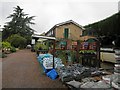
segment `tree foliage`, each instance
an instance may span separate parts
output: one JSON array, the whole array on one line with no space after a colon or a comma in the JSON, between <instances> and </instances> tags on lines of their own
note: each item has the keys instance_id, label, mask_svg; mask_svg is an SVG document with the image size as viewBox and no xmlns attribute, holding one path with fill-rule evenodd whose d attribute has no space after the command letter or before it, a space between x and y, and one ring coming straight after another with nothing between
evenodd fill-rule
<instances>
[{"instance_id":1,"label":"tree foliage","mask_svg":"<svg viewBox=\"0 0 120 90\"><path fill-rule=\"evenodd\" d=\"M37 42L34 47L34 48L36 51L40 49L38 48L44 49L48 49L48 46L44 44Z\"/></svg>"},{"instance_id":2,"label":"tree foliage","mask_svg":"<svg viewBox=\"0 0 120 90\"><path fill-rule=\"evenodd\" d=\"M7 37L7 41L11 43L11 45L15 47L16 48L25 48L26 46L26 42L27 42L26 38L23 37L17 34L13 34L15 35L11 35L8 39Z\"/></svg>"},{"instance_id":3,"label":"tree foliage","mask_svg":"<svg viewBox=\"0 0 120 90\"><path fill-rule=\"evenodd\" d=\"M6 41L4 42L2 42L2 48L8 49L12 47L10 43Z\"/></svg>"},{"instance_id":4,"label":"tree foliage","mask_svg":"<svg viewBox=\"0 0 120 90\"><path fill-rule=\"evenodd\" d=\"M25 37L30 37L34 32L34 30L29 26L32 24L36 24L31 21L33 21L35 16L31 16L29 17L27 13L26 15L23 11L23 9L22 9L18 6L16 7L15 7L13 11L15 12L11 14L6 18L10 18L12 20L6 24L8 25L4 25L2 39L4 40L11 36L13 34L19 34L21 36L27 38ZM29 40L28 42L30 42Z\"/></svg>"},{"instance_id":5,"label":"tree foliage","mask_svg":"<svg viewBox=\"0 0 120 90\"><path fill-rule=\"evenodd\" d=\"M91 28L101 36L106 35L111 35L115 34L116 35L120 35L120 29L119 31L120 25L120 12L119 12L115 14L110 17L107 18L98 22L84 26L84 28Z\"/></svg>"},{"instance_id":6,"label":"tree foliage","mask_svg":"<svg viewBox=\"0 0 120 90\"><path fill-rule=\"evenodd\" d=\"M119 35L120 37L120 29L119 31L120 27L120 12L117 13L105 19L91 24L85 26L83 27L87 29L84 33L85 35L89 35L88 34L92 29L92 31L94 34L94 36L101 37L103 37L103 40L101 42L105 45L112 45L112 41L117 40L116 43L118 40L117 39Z\"/></svg>"}]
</instances>

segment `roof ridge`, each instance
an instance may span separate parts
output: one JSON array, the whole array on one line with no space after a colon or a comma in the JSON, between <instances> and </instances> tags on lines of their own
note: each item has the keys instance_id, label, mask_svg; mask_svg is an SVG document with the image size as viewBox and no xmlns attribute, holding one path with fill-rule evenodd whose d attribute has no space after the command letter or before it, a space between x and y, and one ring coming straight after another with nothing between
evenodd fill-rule
<instances>
[{"instance_id":1,"label":"roof ridge","mask_svg":"<svg viewBox=\"0 0 120 90\"><path fill-rule=\"evenodd\" d=\"M85 29L83 27L76 22L72 20L69 20L61 23L59 23L54 26L59 26L64 24L72 22L73 23L83 29Z\"/></svg>"},{"instance_id":2,"label":"roof ridge","mask_svg":"<svg viewBox=\"0 0 120 90\"><path fill-rule=\"evenodd\" d=\"M68 23L72 23L79 27L83 30L85 30L83 26L81 25L80 25L74 21L73 20L70 20L56 24L50 29L48 29L50 30L45 33L47 33L54 28L62 25Z\"/></svg>"}]
</instances>

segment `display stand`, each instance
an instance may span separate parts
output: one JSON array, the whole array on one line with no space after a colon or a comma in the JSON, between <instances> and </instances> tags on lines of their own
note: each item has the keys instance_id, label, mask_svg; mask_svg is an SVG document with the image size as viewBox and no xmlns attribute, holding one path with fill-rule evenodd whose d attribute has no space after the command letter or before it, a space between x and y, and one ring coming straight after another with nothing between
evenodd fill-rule
<instances>
[{"instance_id":1,"label":"display stand","mask_svg":"<svg viewBox=\"0 0 120 90\"><path fill-rule=\"evenodd\" d=\"M82 60L82 64L86 66L95 67L100 67L100 44L98 40L97 39L93 39L91 43L91 39L86 40L88 41L82 42L78 41L74 41L67 39L61 39L63 40L59 40L59 43L58 41L56 45L56 41L54 41L53 48L53 56L54 56L56 51L60 50L65 51L67 51L67 55L66 53L68 61L71 61L68 59L72 59L69 57L71 57L69 53L71 51L77 52L76 53L76 55L75 56L77 60L74 62L78 63L80 62L79 59L81 56Z\"/></svg>"},{"instance_id":2,"label":"display stand","mask_svg":"<svg viewBox=\"0 0 120 90\"><path fill-rule=\"evenodd\" d=\"M80 47L80 55L82 58L82 63L84 66L95 67L100 67L100 44L98 40L96 39L89 39L83 42L81 42Z\"/></svg>"}]
</instances>

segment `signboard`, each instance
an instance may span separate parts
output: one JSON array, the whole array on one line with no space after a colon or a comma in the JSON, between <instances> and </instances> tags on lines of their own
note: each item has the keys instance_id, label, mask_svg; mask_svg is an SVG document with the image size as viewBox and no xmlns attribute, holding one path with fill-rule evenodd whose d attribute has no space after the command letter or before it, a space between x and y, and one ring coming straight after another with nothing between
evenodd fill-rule
<instances>
[{"instance_id":1,"label":"signboard","mask_svg":"<svg viewBox=\"0 0 120 90\"><path fill-rule=\"evenodd\" d=\"M97 46L96 42L89 43L87 42L82 42L80 46L80 49L83 50L96 50Z\"/></svg>"},{"instance_id":2,"label":"signboard","mask_svg":"<svg viewBox=\"0 0 120 90\"><path fill-rule=\"evenodd\" d=\"M60 45L66 46L67 45L66 41L62 41L61 40Z\"/></svg>"},{"instance_id":3,"label":"signboard","mask_svg":"<svg viewBox=\"0 0 120 90\"><path fill-rule=\"evenodd\" d=\"M89 43L87 42L82 42L80 46L80 49L83 50L87 50L89 45Z\"/></svg>"},{"instance_id":4,"label":"signboard","mask_svg":"<svg viewBox=\"0 0 120 90\"><path fill-rule=\"evenodd\" d=\"M35 44L35 39L32 39L31 44Z\"/></svg>"},{"instance_id":5,"label":"signboard","mask_svg":"<svg viewBox=\"0 0 120 90\"><path fill-rule=\"evenodd\" d=\"M92 42L94 43L89 43L89 49L92 50L96 50L96 45L97 47L96 42Z\"/></svg>"},{"instance_id":6,"label":"signboard","mask_svg":"<svg viewBox=\"0 0 120 90\"><path fill-rule=\"evenodd\" d=\"M72 49L77 49L77 42L75 41L73 42L72 43Z\"/></svg>"},{"instance_id":7,"label":"signboard","mask_svg":"<svg viewBox=\"0 0 120 90\"><path fill-rule=\"evenodd\" d=\"M60 43L61 49L65 49L67 44L67 42L65 41L61 41Z\"/></svg>"},{"instance_id":8,"label":"signboard","mask_svg":"<svg viewBox=\"0 0 120 90\"><path fill-rule=\"evenodd\" d=\"M77 44L76 40L75 42L72 42L72 45L77 45Z\"/></svg>"}]
</instances>

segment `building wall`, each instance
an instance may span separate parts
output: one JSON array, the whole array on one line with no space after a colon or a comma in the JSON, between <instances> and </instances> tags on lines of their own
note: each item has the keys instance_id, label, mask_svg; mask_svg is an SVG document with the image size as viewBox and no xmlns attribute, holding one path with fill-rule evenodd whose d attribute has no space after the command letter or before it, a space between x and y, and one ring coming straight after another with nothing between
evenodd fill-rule
<instances>
[{"instance_id":1,"label":"building wall","mask_svg":"<svg viewBox=\"0 0 120 90\"><path fill-rule=\"evenodd\" d=\"M80 40L85 41L90 38L97 38L93 36L82 36L80 39Z\"/></svg>"},{"instance_id":2,"label":"building wall","mask_svg":"<svg viewBox=\"0 0 120 90\"><path fill-rule=\"evenodd\" d=\"M60 26L56 27L55 32L55 37L58 38L64 38L64 30L65 28L69 28L69 35L68 39L77 40L81 39L80 38L80 35L82 35L82 29L74 24L70 23L68 24L67 24Z\"/></svg>"}]
</instances>

